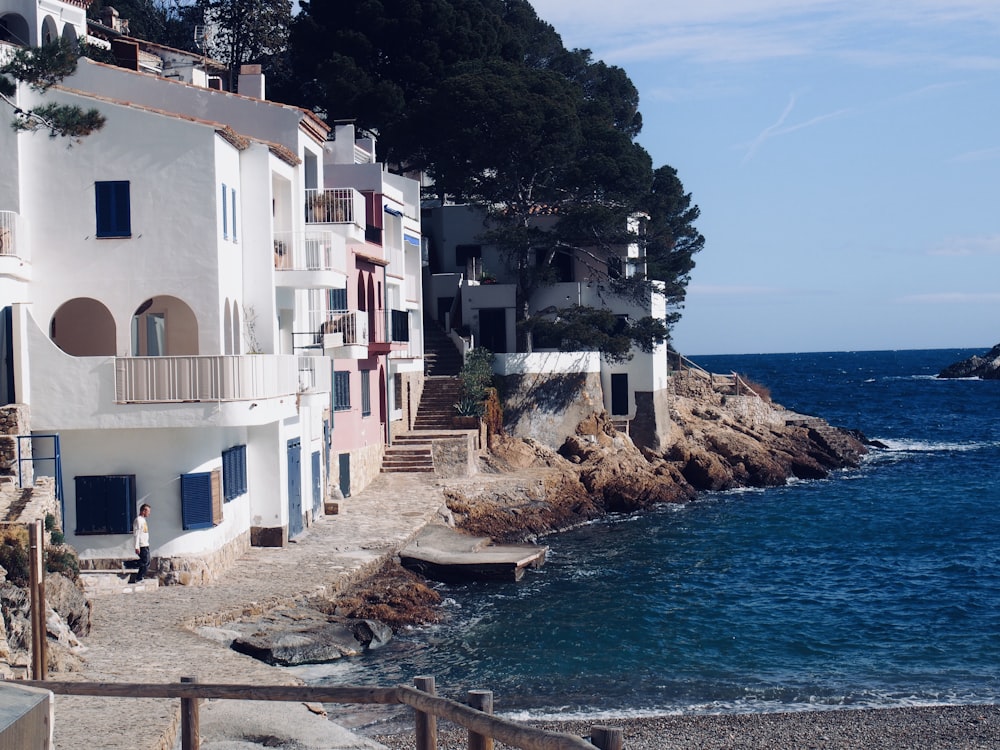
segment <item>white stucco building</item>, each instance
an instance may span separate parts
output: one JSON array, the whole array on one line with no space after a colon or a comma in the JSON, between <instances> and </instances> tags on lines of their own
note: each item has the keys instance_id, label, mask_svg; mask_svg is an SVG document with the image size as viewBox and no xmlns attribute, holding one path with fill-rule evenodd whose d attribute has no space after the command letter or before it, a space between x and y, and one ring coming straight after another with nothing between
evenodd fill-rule
<instances>
[{"instance_id":1,"label":"white stucco building","mask_svg":"<svg viewBox=\"0 0 1000 750\"><path fill-rule=\"evenodd\" d=\"M448 205L425 208L423 229L429 246L430 272L426 278L428 311L446 328L460 327L476 346L482 346L495 353L494 371L501 376L530 376L534 382L540 377L578 374L598 381L604 410L629 431L637 444L656 449L666 448L670 422L667 345L664 341L647 353L634 346L628 361L612 361L596 352L561 353L557 347L533 346L530 353L519 349L516 329L517 313L516 285L499 248L481 241L487 229L484 210L470 205ZM638 320L648 316L662 320L667 316L666 301L659 282L652 282L648 299L640 302L611 294L607 280L613 274L628 276L645 269L638 241L607 251L595 250L579 254L556 254L551 263L558 281L538 288L527 302L529 315L555 317L559 310L579 306L607 309L619 317ZM632 233L642 236L644 216L630 218ZM538 227L555 224L557 217L549 215L536 218Z\"/></svg>"},{"instance_id":2,"label":"white stucco building","mask_svg":"<svg viewBox=\"0 0 1000 750\"><path fill-rule=\"evenodd\" d=\"M87 559L134 557L129 530L140 503L150 503L152 552L162 571L183 571L183 581L207 580L218 566L250 545L281 546L312 520L354 456L369 456L355 472L355 491L372 478L394 422L408 419L398 395L402 382L418 388L423 369L420 330L419 194L414 183L386 174L368 143L366 164L356 168L353 127L334 141L327 125L305 110L265 101L263 76L250 67L237 95L207 87L210 71L198 70L197 57L171 50L166 70L191 69L191 75L166 77L151 64L127 69L81 59L76 73L43 96L45 101L98 109L107 120L101 130L74 142L0 127L0 304L6 325L2 400L27 406L37 455L58 450L66 539ZM70 38L85 33L82 7L56 0L0 1L0 39L35 45L54 33ZM380 402L370 439L334 413L337 371L360 372L360 362ZM366 263L380 270L362 281L376 291L358 299L359 271ZM29 108L41 103L40 95L21 86L17 104ZM350 139L350 165L337 161Z\"/></svg>"}]
</instances>

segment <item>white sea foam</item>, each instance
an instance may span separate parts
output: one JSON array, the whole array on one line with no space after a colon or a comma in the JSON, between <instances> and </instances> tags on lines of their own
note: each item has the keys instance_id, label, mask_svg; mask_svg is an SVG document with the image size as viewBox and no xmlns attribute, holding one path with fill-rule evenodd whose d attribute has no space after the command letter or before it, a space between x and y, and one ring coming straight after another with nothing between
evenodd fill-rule
<instances>
[{"instance_id":1,"label":"white sea foam","mask_svg":"<svg viewBox=\"0 0 1000 750\"><path fill-rule=\"evenodd\" d=\"M886 447L886 451L901 453L961 452L966 452L994 448L1000 445L997 441L947 442L901 439L879 439Z\"/></svg>"}]
</instances>

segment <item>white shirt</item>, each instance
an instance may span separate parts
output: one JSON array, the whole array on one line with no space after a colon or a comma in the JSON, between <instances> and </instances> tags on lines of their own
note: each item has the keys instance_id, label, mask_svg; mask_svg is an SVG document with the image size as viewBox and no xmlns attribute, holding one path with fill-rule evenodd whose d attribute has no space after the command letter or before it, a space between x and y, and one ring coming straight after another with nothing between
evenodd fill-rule
<instances>
[{"instance_id":1,"label":"white shirt","mask_svg":"<svg viewBox=\"0 0 1000 750\"><path fill-rule=\"evenodd\" d=\"M144 516L139 515L135 519L133 526L133 530L135 541L135 548L149 547L149 535L147 522Z\"/></svg>"}]
</instances>

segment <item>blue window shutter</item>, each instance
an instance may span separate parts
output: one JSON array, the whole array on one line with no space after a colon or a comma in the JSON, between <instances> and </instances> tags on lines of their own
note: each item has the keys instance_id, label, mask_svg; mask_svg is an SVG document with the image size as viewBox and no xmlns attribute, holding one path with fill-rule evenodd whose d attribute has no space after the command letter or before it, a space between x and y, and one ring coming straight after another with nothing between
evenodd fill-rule
<instances>
[{"instance_id":1,"label":"blue window shutter","mask_svg":"<svg viewBox=\"0 0 1000 750\"><path fill-rule=\"evenodd\" d=\"M130 183L126 181L97 181L95 188L96 237L127 237L131 235L130 209Z\"/></svg>"},{"instance_id":2,"label":"blue window shutter","mask_svg":"<svg viewBox=\"0 0 1000 750\"><path fill-rule=\"evenodd\" d=\"M371 396L370 375L371 371L364 369L361 373L361 398L362 402L361 407L363 417L370 416L371 412Z\"/></svg>"},{"instance_id":3,"label":"blue window shutter","mask_svg":"<svg viewBox=\"0 0 1000 750\"><path fill-rule=\"evenodd\" d=\"M211 478L210 471L181 475L182 525L185 530L210 528L214 525L213 518Z\"/></svg>"},{"instance_id":4,"label":"blue window shutter","mask_svg":"<svg viewBox=\"0 0 1000 750\"><path fill-rule=\"evenodd\" d=\"M228 203L227 186L223 183L221 187L222 209L223 237L224 239L228 239Z\"/></svg>"},{"instance_id":5,"label":"blue window shutter","mask_svg":"<svg viewBox=\"0 0 1000 750\"><path fill-rule=\"evenodd\" d=\"M239 445L222 452L223 474L224 500L228 502L246 493L247 487L246 445Z\"/></svg>"},{"instance_id":6,"label":"blue window shutter","mask_svg":"<svg viewBox=\"0 0 1000 750\"><path fill-rule=\"evenodd\" d=\"M350 409L350 372L333 372L334 410L346 410Z\"/></svg>"},{"instance_id":7,"label":"blue window shutter","mask_svg":"<svg viewBox=\"0 0 1000 750\"><path fill-rule=\"evenodd\" d=\"M232 219L232 238L234 243L238 241L237 236L237 213L236 190L235 188L231 188L231 197Z\"/></svg>"},{"instance_id":8,"label":"blue window shutter","mask_svg":"<svg viewBox=\"0 0 1000 750\"><path fill-rule=\"evenodd\" d=\"M135 475L110 475L106 476L75 476L76 506L76 531L77 535L96 534L127 534L131 532L135 514L136 488Z\"/></svg>"},{"instance_id":9,"label":"blue window shutter","mask_svg":"<svg viewBox=\"0 0 1000 750\"><path fill-rule=\"evenodd\" d=\"M347 288L340 289L336 288L329 290L329 309L332 311L347 310Z\"/></svg>"}]
</instances>

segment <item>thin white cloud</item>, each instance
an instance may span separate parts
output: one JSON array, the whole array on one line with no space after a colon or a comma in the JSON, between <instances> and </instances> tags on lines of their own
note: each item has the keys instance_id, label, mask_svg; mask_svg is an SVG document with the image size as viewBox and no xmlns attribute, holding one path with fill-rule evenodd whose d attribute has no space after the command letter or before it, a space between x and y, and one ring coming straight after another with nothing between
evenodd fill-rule
<instances>
[{"instance_id":1,"label":"thin white cloud","mask_svg":"<svg viewBox=\"0 0 1000 750\"><path fill-rule=\"evenodd\" d=\"M683 59L739 62L812 55L856 56L856 62L872 65L910 65L922 61L958 68L993 69L1000 65L1000 51L994 52L997 31L1000 27L1000 4L994 0L909 0L905 3L873 3L868 0L701 0L697 3L663 2L654 4L646 0L573 0L531 0L541 18L553 24L568 46L590 47L599 58L618 65L643 59ZM949 45L949 39L977 40L977 44Z\"/></svg>"},{"instance_id":2,"label":"thin white cloud","mask_svg":"<svg viewBox=\"0 0 1000 750\"><path fill-rule=\"evenodd\" d=\"M995 303L1000 302L1000 293L941 292L911 295L899 298L897 302L908 303L933 304L957 304L980 303Z\"/></svg>"},{"instance_id":3,"label":"thin white cloud","mask_svg":"<svg viewBox=\"0 0 1000 750\"><path fill-rule=\"evenodd\" d=\"M987 236L948 238L941 244L932 248L927 253L932 256L945 256L960 257L1000 255L1000 235L985 235Z\"/></svg>"},{"instance_id":4,"label":"thin white cloud","mask_svg":"<svg viewBox=\"0 0 1000 750\"><path fill-rule=\"evenodd\" d=\"M948 161L960 163L991 161L1000 159L1000 146L990 148L967 152L957 155Z\"/></svg>"},{"instance_id":5,"label":"thin white cloud","mask_svg":"<svg viewBox=\"0 0 1000 750\"><path fill-rule=\"evenodd\" d=\"M779 294L784 292L784 290L773 287L746 285L714 285L690 284L687 289L688 294L693 294L711 296L758 296Z\"/></svg>"},{"instance_id":6,"label":"thin white cloud","mask_svg":"<svg viewBox=\"0 0 1000 750\"><path fill-rule=\"evenodd\" d=\"M790 97L788 103L776 121L759 133L747 147L743 159L744 164L752 160L761 146L768 140L795 132L821 123L848 113L850 109L842 109L816 116L804 121L785 125L795 106L797 96L793 93Z\"/></svg>"}]
</instances>

